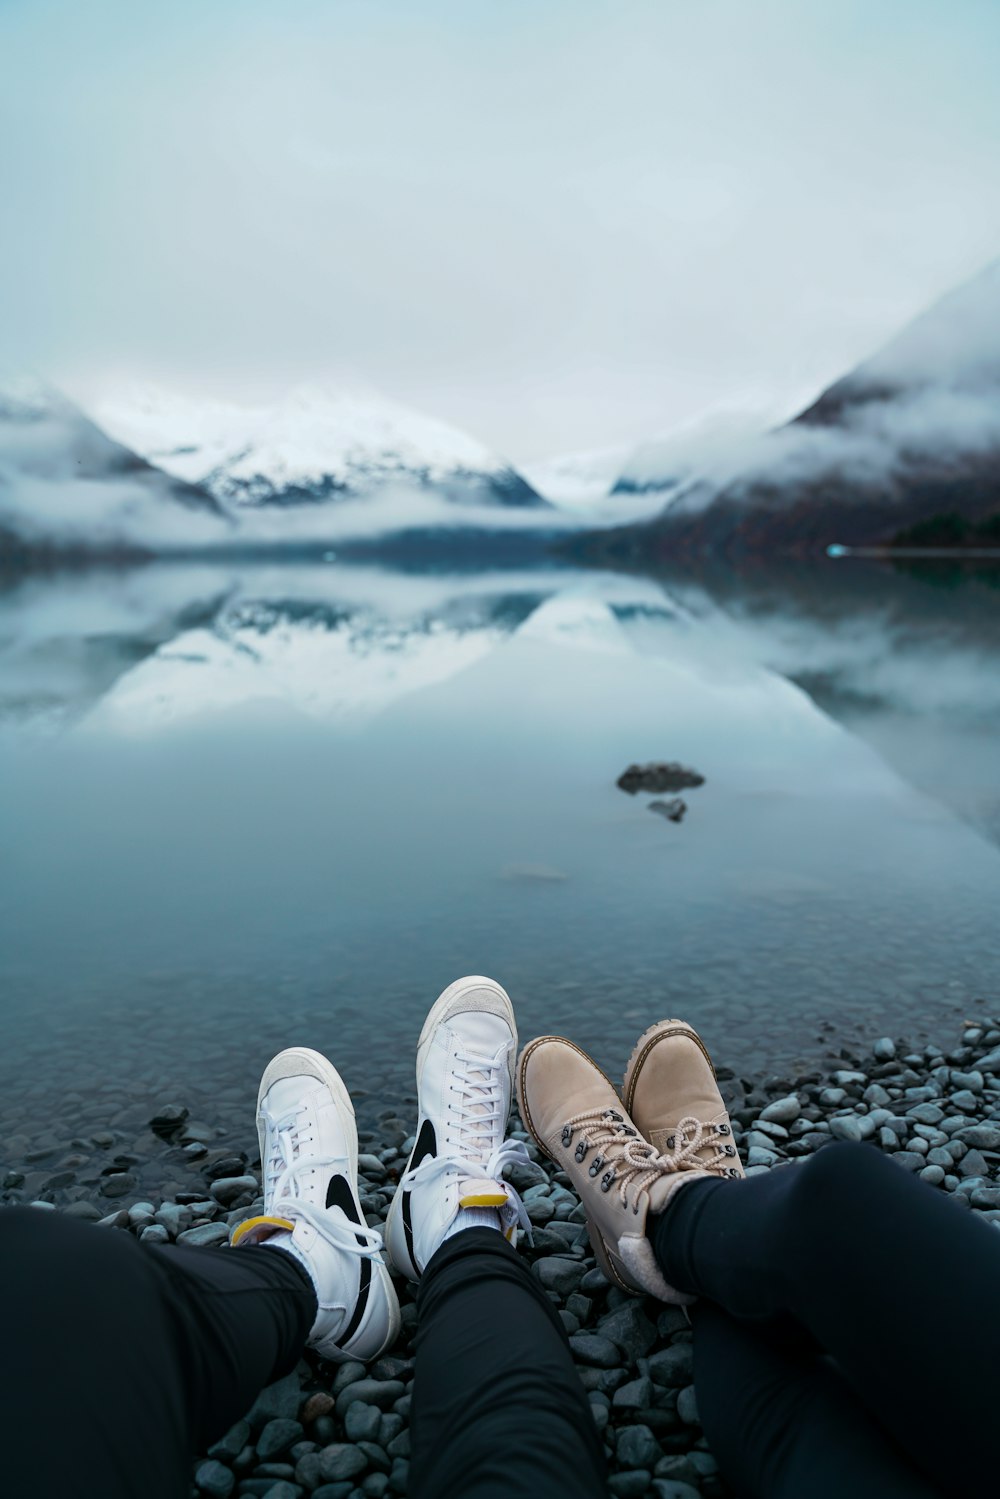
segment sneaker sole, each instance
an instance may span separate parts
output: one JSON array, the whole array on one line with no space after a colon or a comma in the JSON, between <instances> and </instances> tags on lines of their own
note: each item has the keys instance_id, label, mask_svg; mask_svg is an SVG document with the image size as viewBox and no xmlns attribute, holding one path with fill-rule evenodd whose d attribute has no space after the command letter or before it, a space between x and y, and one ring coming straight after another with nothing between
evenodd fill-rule
<instances>
[{"instance_id":1,"label":"sneaker sole","mask_svg":"<svg viewBox=\"0 0 1000 1499\"><path fill-rule=\"evenodd\" d=\"M361 1222L368 1224L361 1205L357 1188L358 1141L355 1110L348 1090L339 1073L324 1055L310 1048L295 1047L284 1050L274 1061L291 1056L304 1058L319 1073L334 1099L347 1139L350 1171L348 1183ZM367 1362L381 1357L396 1341L402 1328L398 1303L386 1265L381 1257L372 1261L373 1277L378 1277L385 1304L390 1309L388 1334L376 1353L368 1355ZM259 1115L261 1104L272 1082L284 1073L277 1070L269 1077L273 1063L265 1069L258 1092L257 1109ZM337 1349L335 1354L322 1354L330 1361L347 1361L359 1357L348 1349ZM265 1148L265 1131L258 1123L258 1135L262 1164Z\"/></svg>"},{"instance_id":2,"label":"sneaker sole","mask_svg":"<svg viewBox=\"0 0 1000 1499\"><path fill-rule=\"evenodd\" d=\"M524 1070L529 1057L537 1046L554 1041L570 1047L586 1060L605 1078L612 1090L616 1091L610 1079L585 1051L563 1037L551 1035L537 1038L527 1045L518 1062L516 1085L518 1104L522 1122L537 1146L547 1158L560 1165L536 1131L525 1097L524 1080ZM590 1243L599 1267L611 1283L631 1295L641 1294L639 1288L624 1280L612 1263L605 1242L588 1215L586 1224Z\"/></svg>"},{"instance_id":3,"label":"sneaker sole","mask_svg":"<svg viewBox=\"0 0 1000 1499\"><path fill-rule=\"evenodd\" d=\"M639 1072L651 1051L660 1040L675 1036L683 1036L694 1042L701 1052L715 1077L715 1069L706 1047L697 1032L686 1022L676 1019L668 1019L654 1024L639 1037L627 1064L623 1080L622 1099L627 1113L631 1115L634 1098L634 1087Z\"/></svg>"},{"instance_id":4,"label":"sneaker sole","mask_svg":"<svg viewBox=\"0 0 1000 1499\"><path fill-rule=\"evenodd\" d=\"M418 1131L420 1118L419 1107L419 1094L426 1053L434 1033L451 1004L466 988L486 988L492 991L502 1000L505 1014L511 1028L514 1044L511 1056L516 1056L518 1036L512 1003L506 992L496 981L481 975L469 975L455 981L442 992L427 1014L418 1039L416 1070L416 1081L418 1097ZM418 1281L421 1274L408 1251L402 1217L402 1192L397 1185L386 1220L385 1241L390 1261L395 1269L412 1281ZM512 1093L514 1088L514 1070L512 1062L508 1068ZM403 1173L410 1168L412 1150Z\"/></svg>"}]
</instances>

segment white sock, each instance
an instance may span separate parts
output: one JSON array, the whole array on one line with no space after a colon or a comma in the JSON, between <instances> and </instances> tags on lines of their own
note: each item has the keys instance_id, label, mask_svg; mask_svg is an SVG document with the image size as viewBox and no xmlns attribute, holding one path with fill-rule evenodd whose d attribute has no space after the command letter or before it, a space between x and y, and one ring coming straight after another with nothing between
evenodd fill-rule
<instances>
[{"instance_id":1,"label":"white sock","mask_svg":"<svg viewBox=\"0 0 1000 1499\"><path fill-rule=\"evenodd\" d=\"M458 1233L470 1228L485 1227L501 1231L500 1218L497 1209L481 1208L459 1208L453 1221L442 1237L442 1242Z\"/></svg>"},{"instance_id":2,"label":"white sock","mask_svg":"<svg viewBox=\"0 0 1000 1499\"><path fill-rule=\"evenodd\" d=\"M285 1230L280 1230L261 1241L262 1247L273 1247L291 1255L306 1271L313 1283L318 1302L319 1292L312 1270L305 1257L294 1245L292 1232Z\"/></svg>"}]
</instances>

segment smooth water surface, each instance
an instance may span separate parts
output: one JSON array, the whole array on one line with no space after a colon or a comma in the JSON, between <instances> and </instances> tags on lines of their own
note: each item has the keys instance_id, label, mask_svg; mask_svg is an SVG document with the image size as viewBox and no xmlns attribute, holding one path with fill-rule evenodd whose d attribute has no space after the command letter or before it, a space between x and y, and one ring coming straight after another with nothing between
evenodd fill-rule
<instances>
[{"instance_id":1,"label":"smooth water surface","mask_svg":"<svg viewBox=\"0 0 1000 1499\"><path fill-rule=\"evenodd\" d=\"M413 1048L426 1005L458 973L485 970L509 987L524 1035L563 1029L618 1071L638 1031L667 1013L691 1018L724 1062L774 1073L820 1054L822 1037L934 1031L947 1041L959 1019L1000 990L1000 592L985 580L913 576L844 564L771 577L655 580L562 570L425 575L334 564L307 566L168 566L23 579L0 593L0 971L4 1000L0 1078L8 1094L39 1084L52 1107L100 1089L190 1102L201 1115L245 1097L249 1124L256 1075L276 1048L298 1040L328 1050L370 1114L411 1094ZM678 826L614 785L630 761L676 759L705 775Z\"/></svg>"}]
</instances>

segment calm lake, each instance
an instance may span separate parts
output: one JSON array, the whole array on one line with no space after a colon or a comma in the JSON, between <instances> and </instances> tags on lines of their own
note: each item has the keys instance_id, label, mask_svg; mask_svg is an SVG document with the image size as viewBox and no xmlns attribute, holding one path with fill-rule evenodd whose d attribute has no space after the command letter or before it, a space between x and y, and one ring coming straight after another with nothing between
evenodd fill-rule
<instances>
[{"instance_id":1,"label":"calm lake","mask_svg":"<svg viewBox=\"0 0 1000 1499\"><path fill-rule=\"evenodd\" d=\"M43 1097L54 1120L95 1095L181 1100L200 1115L241 1108L250 1127L257 1076L274 1049L298 1041L327 1050L356 1092L363 1122L411 1095L414 1046L426 1006L459 973L487 971L510 989L524 1038L550 1028L571 1034L617 1076L638 1031L668 1013L692 1019L723 1063L778 1073L854 1037L933 1032L947 1042L961 1018L1000 991L1000 593L995 575L909 574L850 561L755 578L651 579L553 568L442 575L332 562L297 566L177 565L23 578L0 589L0 1077L9 1107L21 1095ZM678 760L705 776L675 825L614 784L631 761Z\"/></svg>"}]
</instances>

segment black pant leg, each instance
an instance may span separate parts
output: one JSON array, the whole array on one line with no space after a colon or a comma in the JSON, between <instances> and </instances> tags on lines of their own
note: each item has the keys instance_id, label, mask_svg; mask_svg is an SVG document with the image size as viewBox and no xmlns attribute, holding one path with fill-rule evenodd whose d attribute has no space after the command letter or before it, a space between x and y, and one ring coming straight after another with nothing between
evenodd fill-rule
<instances>
[{"instance_id":1,"label":"black pant leg","mask_svg":"<svg viewBox=\"0 0 1000 1499\"><path fill-rule=\"evenodd\" d=\"M547 1499L606 1499L603 1451L586 1397L575 1371L565 1332L547 1296L524 1263L498 1232L485 1228L468 1230L448 1239L434 1255L419 1285L419 1314L411 1423L410 1499L511 1499L511 1495L543 1496Z\"/></svg>"},{"instance_id":2,"label":"black pant leg","mask_svg":"<svg viewBox=\"0 0 1000 1499\"><path fill-rule=\"evenodd\" d=\"M700 1419L722 1474L739 1499L921 1499L933 1499L934 1491L881 1429L830 1362L797 1341L736 1320L705 1299L693 1307L695 1385Z\"/></svg>"},{"instance_id":3,"label":"black pant leg","mask_svg":"<svg viewBox=\"0 0 1000 1499\"><path fill-rule=\"evenodd\" d=\"M262 1388L294 1370L316 1316L316 1293L306 1271L290 1254L258 1245L225 1250L163 1245L147 1250L157 1265L160 1293L166 1298L182 1360L182 1376L187 1393L190 1439L197 1452L205 1449L246 1413Z\"/></svg>"},{"instance_id":4,"label":"black pant leg","mask_svg":"<svg viewBox=\"0 0 1000 1499\"><path fill-rule=\"evenodd\" d=\"M871 1147L837 1144L825 1147L801 1166L785 1167L738 1182L695 1182L681 1190L653 1228L656 1254L668 1280L681 1289L710 1298L736 1318L765 1322L790 1315L827 1351L878 1422L943 1493L989 1493L1000 1481L993 1431L1000 1397L1000 1241L996 1231L907 1173Z\"/></svg>"},{"instance_id":5,"label":"black pant leg","mask_svg":"<svg viewBox=\"0 0 1000 1499\"><path fill-rule=\"evenodd\" d=\"M5 1431L3 1477L10 1490L47 1498L176 1499L189 1493L192 1457L247 1411L260 1388L294 1367L315 1314L315 1295L306 1275L290 1256L264 1249L228 1250L141 1246L129 1235L36 1209L0 1210L0 1420Z\"/></svg>"}]
</instances>

